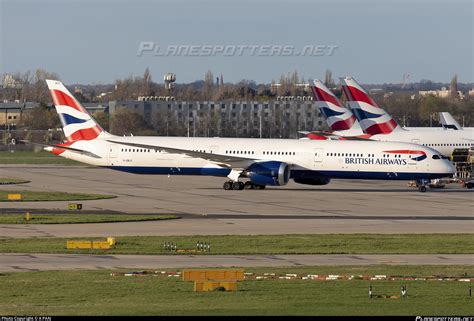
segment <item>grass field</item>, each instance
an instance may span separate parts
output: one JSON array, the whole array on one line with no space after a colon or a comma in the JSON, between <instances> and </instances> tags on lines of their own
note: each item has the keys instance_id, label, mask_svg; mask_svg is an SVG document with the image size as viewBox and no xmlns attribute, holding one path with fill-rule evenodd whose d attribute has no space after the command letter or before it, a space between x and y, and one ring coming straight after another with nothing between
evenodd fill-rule
<instances>
[{"instance_id":1,"label":"grass field","mask_svg":"<svg viewBox=\"0 0 474 321\"><path fill-rule=\"evenodd\" d=\"M13 202L8 200L8 194L22 194L22 201L14 201L14 202L29 201L67 201L87 200L108 199L117 197L112 195L90 194L75 193L57 192L36 192L32 191L20 190L0 190L0 202Z\"/></svg>"},{"instance_id":2,"label":"grass field","mask_svg":"<svg viewBox=\"0 0 474 321\"><path fill-rule=\"evenodd\" d=\"M85 223L102 223L119 222L142 221L147 221L171 219L179 218L174 215L125 215L103 214L69 214L65 213L63 214L31 214L29 222L25 220L25 215L21 214L0 214L0 224L62 224Z\"/></svg>"},{"instance_id":3,"label":"grass field","mask_svg":"<svg viewBox=\"0 0 474 321\"><path fill-rule=\"evenodd\" d=\"M0 276L0 314L5 315L448 315L465 316L473 314L473 298L468 297L469 283L449 281L340 281L283 280L242 281L238 283L238 292L216 292L194 293L192 282L184 282L176 278L156 277L150 276L136 277L110 276L110 271L101 271L66 271L9 273ZM375 266L371 267L323 267L246 269L246 272L264 271L278 273L296 273L303 270L314 274L347 273L378 274L415 276L446 275L474 275L473 267L423 266ZM409 295L404 299L368 298L368 285L372 285L373 295L400 295L400 285L407 285Z\"/></svg>"},{"instance_id":4,"label":"grass field","mask_svg":"<svg viewBox=\"0 0 474 321\"><path fill-rule=\"evenodd\" d=\"M341 234L327 234L325 235L262 235L252 236L244 235L236 236L232 235L222 236L131 236L103 235L116 237L118 243L115 249L108 250L107 253L114 254L173 254L163 248L163 242L176 242L179 248L194 248L197 241L211 243L211 254L470 254L474 253L474 234L431 234L413 235ZM66 240L75 238L0 239L0 253L105 253L103 252L92 252L88 250L69 250L65 249ZM79 238L86 239L100 240L102 238Z\"/></svg>"},{"instance_id":5,"label":"grass field","mask_svg":"<svg viewBox=\"0 0 474 321\"><path fill-rule=\"evenodd\" d=\"M5 184L18 184L27 183L31 181L19 179L13 178L6 178L0 177L0 185Z\"/></svg>"},{"instance_id":6,"label":"grass field","mask_svg":"<svg viewBox=\"0 0 474 321\"><path fill-rule=\"evenodd\" d=\"M81 163L58 156L46 151L35 152L19 151L10 152L6 151L2 151L0 154L0 164L38 164L61 165L83 165Z\"/></svg>"}]
</instances>

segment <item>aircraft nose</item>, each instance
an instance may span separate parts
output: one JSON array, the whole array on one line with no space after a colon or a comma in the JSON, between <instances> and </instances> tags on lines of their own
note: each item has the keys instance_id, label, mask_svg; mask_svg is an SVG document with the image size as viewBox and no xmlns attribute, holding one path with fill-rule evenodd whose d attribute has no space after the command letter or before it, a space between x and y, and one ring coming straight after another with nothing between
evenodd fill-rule
<instances>
[{"instance_id":1,"label":"aircraft nose","mask_svg":"<svg viewBox=\"0 0 474 321\"><path fill-rule=\"evenodd\" d=\"M454 174L456 170L454 165L453 165L451 161L445 160L444 159L445 165L445 172L449 174Z\"/></svg>"}]
</instances>

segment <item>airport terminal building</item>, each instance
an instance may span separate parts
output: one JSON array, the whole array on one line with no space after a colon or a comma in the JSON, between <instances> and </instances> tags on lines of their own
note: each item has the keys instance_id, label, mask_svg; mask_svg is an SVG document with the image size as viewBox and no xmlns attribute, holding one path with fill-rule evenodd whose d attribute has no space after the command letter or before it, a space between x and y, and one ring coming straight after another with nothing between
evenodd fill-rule
<instances>
[{"instance_id":1,"label":"airport terminal building","mask_svg":"<svg viewBox=\"0 0 474 321\"><path fill-rule=\"evenodd\" d=\"M111 116L119 109L127 109L138 113L158 131L159 135L168 135L210 137L216 136L225 137L251 137L274 138L297 138L298 131L327 129L326 124L315 102L311 101L231 101L174 101L152 100L139 100L135 101L109 101L108 110Z\"/></svg>"}]
</instances>

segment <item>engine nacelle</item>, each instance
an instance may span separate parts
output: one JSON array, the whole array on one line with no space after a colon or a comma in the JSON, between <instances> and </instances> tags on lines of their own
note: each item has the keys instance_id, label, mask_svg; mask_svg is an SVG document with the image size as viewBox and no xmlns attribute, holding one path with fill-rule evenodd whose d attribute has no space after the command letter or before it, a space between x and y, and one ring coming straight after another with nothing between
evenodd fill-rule
<instances>
[{"instance_id":1,"label":"engine nacelle","mask_svg":"<svg viewBox=\"0 0 474 321\"><path fill-rule=\"evenodd\" d=\"M270 161L266 162L260 162L252 164L248 169L247 175L252 183L259 185L274 186L282 186L287 184L289 180L290 174L290 170L288 164L282 162L274 161Z\"/></svg>"},{"instance_id":2,"label":"engine nacelle","mask_svg":"<svg viewBox=\"0 0 474 321\"><path fill-rule=\"evenodd\" d=\"M322 178L293 178L294 182L301 184L310 185L326 185L330 183L330 178L320 177Z\"/></svg>"}]
</instances>

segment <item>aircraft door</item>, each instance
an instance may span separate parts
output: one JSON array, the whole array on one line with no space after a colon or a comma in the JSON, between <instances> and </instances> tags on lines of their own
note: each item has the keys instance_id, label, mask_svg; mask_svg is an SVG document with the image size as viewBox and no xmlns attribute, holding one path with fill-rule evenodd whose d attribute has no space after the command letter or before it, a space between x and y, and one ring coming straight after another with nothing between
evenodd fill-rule
<instances>
[{"instance_id":1,"label":"aircraft door","mask_svg":"<svg viewBox=\"0 0 474 321\"><path fill-rule=\"evenodd\" d=\"M117 159L118 149L118 145L114 144L110 144L108 148L109 148L109 155L108 153L109 160L109 164L113 166Z\"/></svg>"},{"instance_id":2,"label":"aircraft door","mask_svg":"<svg viewBox=\"0 0 474 321\"><path fill-rule=\"evenodd\" d=\"M317 164L319 164L323 162L323 156L324 150L319 148L313 150L314 163Z\"/></svg>"}]
</instances>

